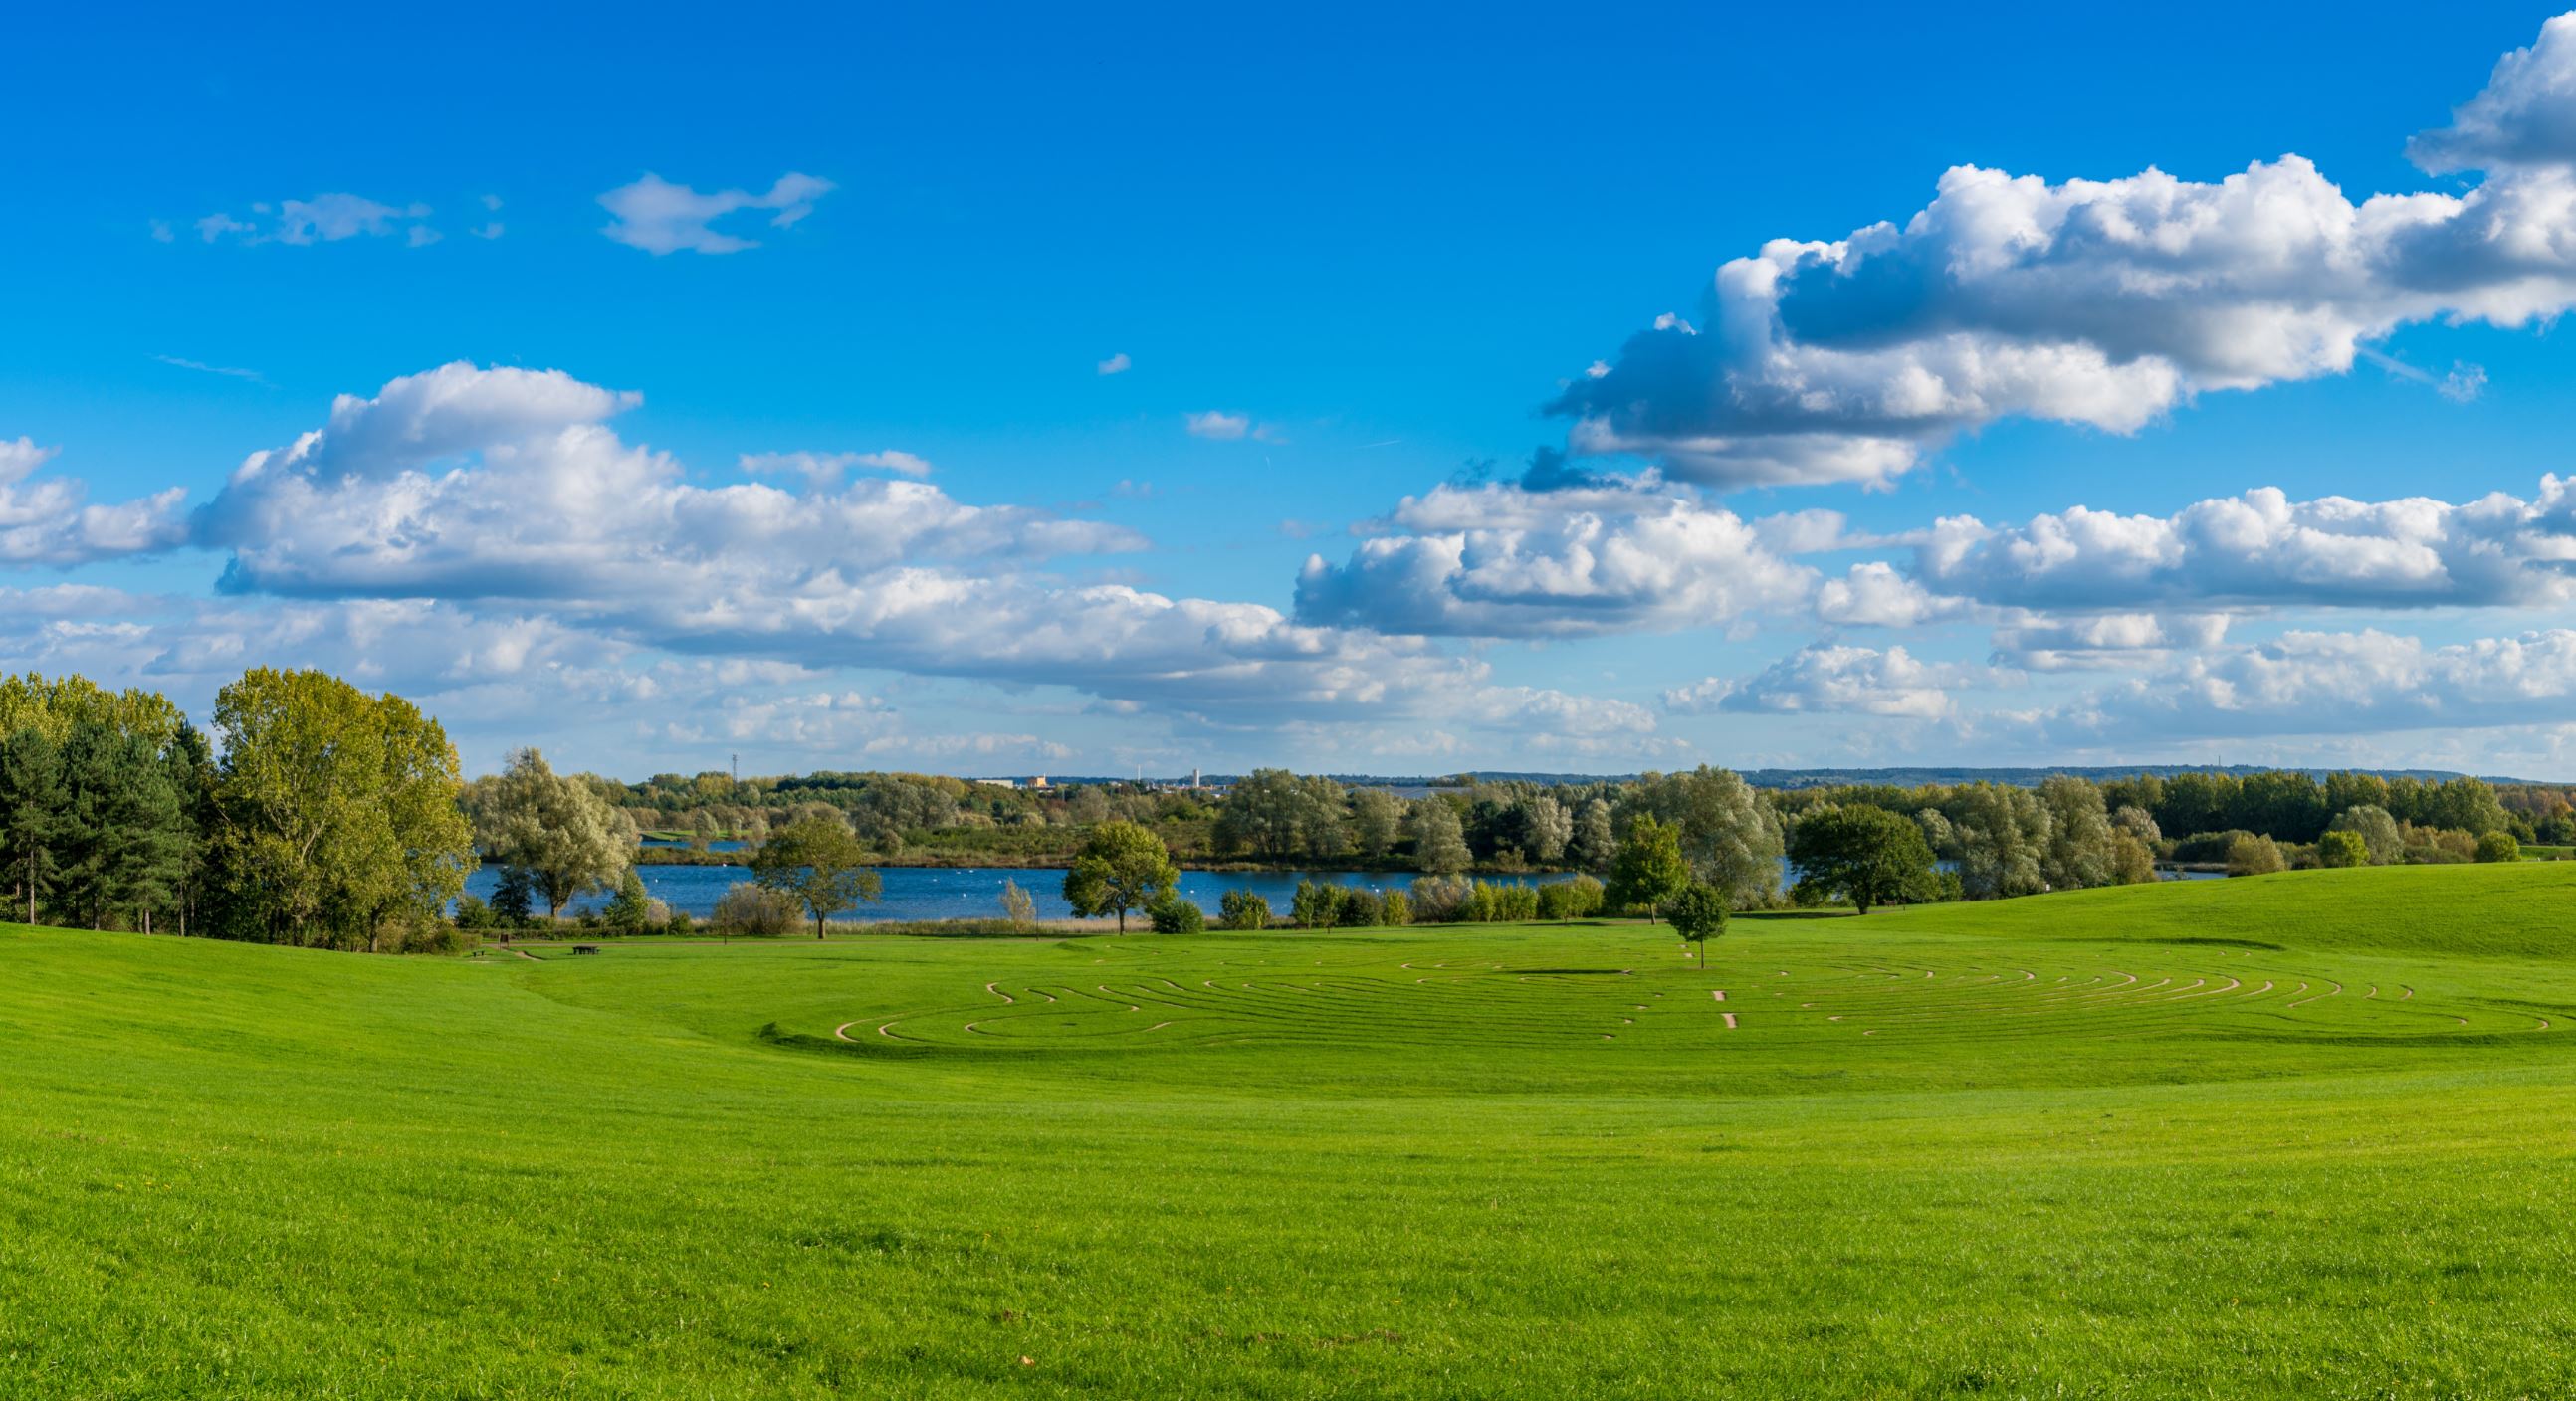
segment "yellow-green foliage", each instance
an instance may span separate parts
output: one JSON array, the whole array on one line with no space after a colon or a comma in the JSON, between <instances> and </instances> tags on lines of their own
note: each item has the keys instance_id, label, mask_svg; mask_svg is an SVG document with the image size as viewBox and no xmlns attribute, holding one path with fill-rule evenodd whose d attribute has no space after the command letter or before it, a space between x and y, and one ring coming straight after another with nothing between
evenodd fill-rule
<instances>
[{"instance_id":1,"label":"yellow-green foliage","mask_svg":"<svg viewBox=\"0 0 2576 1401\"><path fill-rule=\"evenodd\" d=\"M72 674L50 679L33 672L15 675L0 674L0 737L26 729L36 729L57 745L65 741L73 725L83 720L93 720L121 733L137 734L149 741L156 750L170 741L184 719L176 706L161 694L136 688L112 693L83 677Z\"/></svg>"}]
</instances>

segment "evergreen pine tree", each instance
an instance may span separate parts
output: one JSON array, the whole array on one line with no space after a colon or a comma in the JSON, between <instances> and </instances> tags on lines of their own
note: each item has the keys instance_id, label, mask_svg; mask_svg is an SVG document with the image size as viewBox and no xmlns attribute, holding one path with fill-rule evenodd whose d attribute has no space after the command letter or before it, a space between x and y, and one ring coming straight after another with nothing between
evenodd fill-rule
<instances>
[{"instance_id":1,"label":"evergreen pine tree","mask_svg":"<svg viewBox=\"0 0 2576 1401\"><path fill-rule=\"evenodd\" d=\"M176 884L171 903L181 937L188 934L192 922L202 924L201 907L206 889L207 858L220 817L214 803L215 768L211 748L202 731L182 721L162 757L178 806L181 819Z\"/></svg>"},{"instance_id":2,"label":"evergreen pine tree","mask_svg":"<svg viewBox=\"0 0 2576 1401\"><path fill-rule=\"evenodd\" d=\"M62 749L61 775L65 801L58 840L59 866L56 901L67 921L104 928L111 916L131 920L134 928L149 930L153 913L173 903L184 875L184 820L177 791L149 738L85 720L74 725Z\"/></svg>"},{"instance_id":3,"label":"evergreen pine tree","mask_svg":"<svg viewBox=\"0 0 2576 1401\"><path fill-rule=\"evenodd\" d=\"M0 863L6 866L5 880L12 890L11 914L22 913L29 924L37 922L40 899L52 889L64 801L60 751L42 732L29 728L0 741Z\"/></svg>"}]
</instances>

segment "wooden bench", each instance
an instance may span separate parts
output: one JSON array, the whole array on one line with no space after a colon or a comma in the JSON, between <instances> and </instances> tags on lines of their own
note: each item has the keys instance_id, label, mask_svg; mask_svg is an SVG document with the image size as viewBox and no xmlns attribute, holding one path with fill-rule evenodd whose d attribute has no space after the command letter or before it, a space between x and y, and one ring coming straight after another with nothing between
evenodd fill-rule
<instances>
[{"instance_id":1,"label":"wooden bench","mask_svg":"<svg viewBox=\"0 0 2576 1401\"><path fill-rule=\"evenodd\" d=\"M595 955L602 952L602 946L597 944L577 944L572 946L571 953L578 955Z\"/></svg>"}]
</instances>

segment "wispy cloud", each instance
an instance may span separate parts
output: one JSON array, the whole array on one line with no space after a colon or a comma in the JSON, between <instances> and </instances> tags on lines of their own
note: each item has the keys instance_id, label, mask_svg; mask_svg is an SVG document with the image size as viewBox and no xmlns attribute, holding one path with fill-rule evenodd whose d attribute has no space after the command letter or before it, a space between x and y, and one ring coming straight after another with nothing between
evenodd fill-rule
<instances>
[{"instance_id":1,"label":"wispy cloud","mask_svg":"<svg viewBox=\"0 0 2576 1401\"><path fill-rule=\"evenodd\" d=\"M200 373L242 380L264 386L274 387L266 377L258 371L246 368L218 366L191 359L155 353L150 358L165 365Z\"/></svg>"},{"instance_id":2,"label":"wispy cloud","mask_svg":"<svg viewBox=\"0 0 2576 1401\"><path fill-rule=\"evenodd\" d=\"M425 222L433 211L428 204L416 202L398 207L348 192L325 192L306 199L253 203L248 220L221 210L194 220L192 226L203 241L302 246L365 237L400 237L407 247L420 247L439 241L441 234ZM170 231L165 221L154 221L153 234L157 240Z\"/></svg>"},{"instance_id":3,"label":"wispy cloud","mask_svg":"<svg viewBox=\"0 0 2576 1401\"><path fill-rule=\"evenodd\" d=\"M873 452L819 452L749 453L739 455L738 466L751 475L797 475L818 486L827 485L851 470L881 470L917 478L930 476L933 464L916 454L900 450L891 449Z\"/></svg>"},{"instance_id":4,"label":"wispy cloud","mask_svg":"<svg viewBox=\"0 0 2576 1401\"><path fill-rule=\"evenodd\" d=\"M1102 376L1109 376L1123 373L1132 368L1132 360L1126 352L1119 352L1097 363L1096 372Z\"/></svg>"},{"instance_id":5,"label":"wispy cloud","mask_svg":"<svg viewBox=\"0 0 2576 1401\"><path fill-rule=\"evenodd\" d=\"M2439 376L2368 346L2356 346L2356 355L2361 359L2400 379L2430 387L2447 400L2457 403L2472 402L2482 395L2489 379L2483 366L2456 361L2448 374Z\"/></svg>"},{"instance_id":6,"label":"wispy cloud","mask_svg":"<svg viewBox=\"0 0 2576 1401\"><path fill-rule=\"evenodd\" d=\"M601 230L610 239L660 256L681 250L724 255L760 246L757 241L715 230L715 221L744 210L770 211L769 227L786 229L810 215L816 201L836 188L833 182L793 171L781 176L766 193L756 195L736 188L706 194L648 172L635 182L601 194L597 201L613 215L612 223Z\"/></svg>"},{"instance_id":7,"label":"wispy cloud","mask_svg":"<svg viewBox=\"0 0 2576 1401\"><path fill-rule=\"evenodd\" d=\"M1184 414L1187 430L1192 436L1215 441L1238 441L1246 439L1269 443L1280 443L1286 441L1273 424L1257 423L1247 414L1228 411L1212 410Z\"/></svg>"}]
</instances>

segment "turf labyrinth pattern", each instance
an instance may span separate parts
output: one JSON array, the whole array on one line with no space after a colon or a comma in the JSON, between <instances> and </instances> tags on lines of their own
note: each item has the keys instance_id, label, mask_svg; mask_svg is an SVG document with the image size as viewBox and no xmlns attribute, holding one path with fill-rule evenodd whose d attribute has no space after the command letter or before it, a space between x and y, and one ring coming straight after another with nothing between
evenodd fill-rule
<instances>
[{"instance_id":1,"label":"turf labyrinth pattern","mask_svg":"<svg viewBox=\"0 0 2576 1401\"><path fill-rule=\"evenodd\" d=\"M1750 1044L1868 1036L1884 1043L2184 1035L2401 1039L2549 1032L2551 1021L2527 1010L2418 996L2414 986L2338 977L2315 965L2268 962L2253 952L2126 950L2074 963L1947 967L1895 966L1863 960L1767 966L1542 968L1473 961L1381 963L1358 959L1212 959L1148 945L1118 944L1069 977L1038 981L995 980L956 1004L866 1014L834 1028L843 1043L922 1050L1135 1049L1307 1043L1460 1044L1523 1048L1625 1042Z\"/></svg>"}]
</instances>

